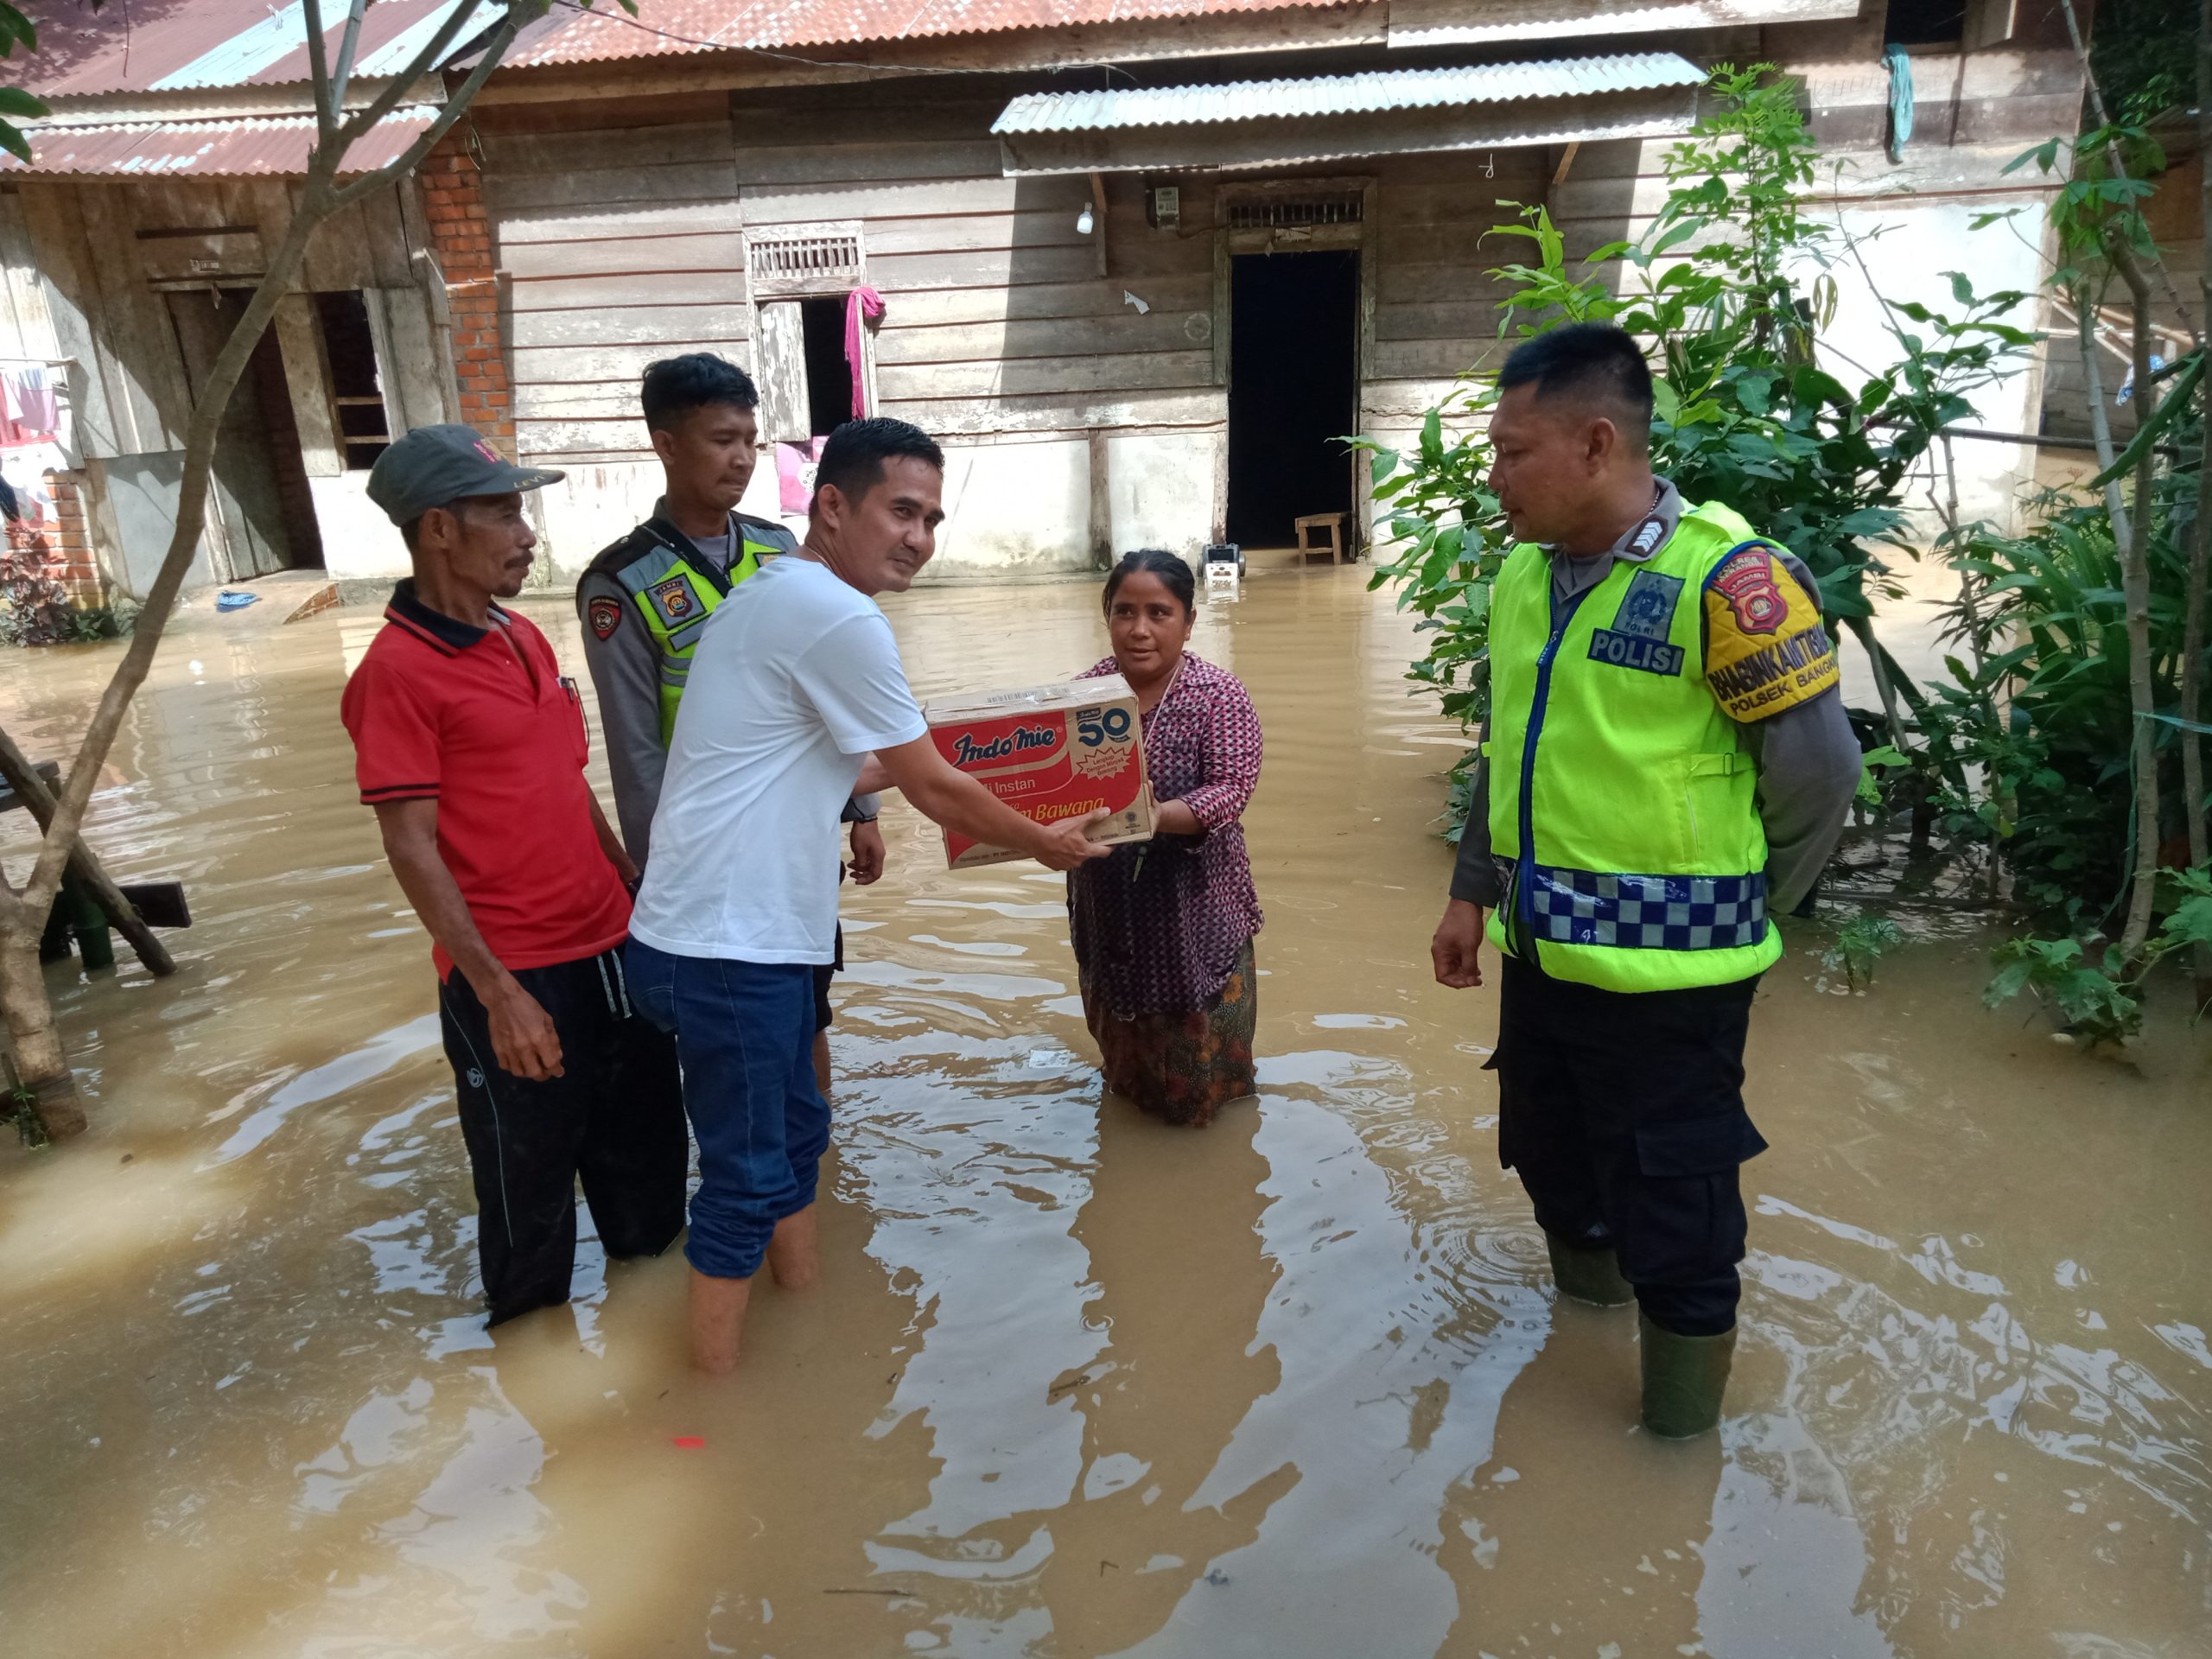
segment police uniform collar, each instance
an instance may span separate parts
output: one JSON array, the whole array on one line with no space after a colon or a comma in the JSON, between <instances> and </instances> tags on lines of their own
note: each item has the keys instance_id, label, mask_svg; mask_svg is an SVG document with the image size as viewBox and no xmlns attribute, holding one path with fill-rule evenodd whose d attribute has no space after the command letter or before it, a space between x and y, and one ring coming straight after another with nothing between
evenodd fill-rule
<instances>
[{"instance_id":1,"label":"police uniform collar","mask_svg":"<svg viewBox=\"0 0 2212 1659\"><path fill-rule=\"evenodd\" d=\"M696 547L696 543L687 532L681 531L670 515L667 499L664 495L655 501L652 512L645 527L659 526L682 537L684 547ZM733 510L725 514L724 525L720 536L733 538L742 516Z\"/></svg>"},{"instance_id":2,"label":"police uniform collar","mask_svg":"<svg viewBox=\"0 0 2212 1659\"><path fill-rule=\"evenodd\" d=\"M1605 550L1605 557L1638 564L1648 561L1671 539L1685 511L1681 496L1669 480L1655 477L1655 489L1650 510ZM1557 544L1544 544L1544 552L1554 557L1591 557L1566 554Z\"/></svg>"}]
</instances>

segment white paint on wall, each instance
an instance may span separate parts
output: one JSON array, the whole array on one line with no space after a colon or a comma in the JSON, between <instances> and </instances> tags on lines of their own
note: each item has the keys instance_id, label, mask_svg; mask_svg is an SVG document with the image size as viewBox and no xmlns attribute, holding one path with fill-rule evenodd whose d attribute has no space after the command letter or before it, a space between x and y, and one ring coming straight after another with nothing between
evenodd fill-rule
<instances>
[{"instance_id":1,"label":"white paint on wall","mask_svg":"<svg viewBox=\"0 0 2212 1659\"><path fill-rule=\"evenodd\" d=\"M365 497L367 471L357 470L308 480L324 551L327 572L337 582L388 582L410 574L410 559L397 528Z\"/></svg>"},{"instance_id":2,"label":"white paint on wall","mask_svg":"<svg viewBox=\"0 0 2212 1659\"><path fill-rule=\"evenodd\" d=\"M1090 465L1088 441L1073 438L1001 444L947 444L944 503L946 517L937 535L937 555L925 579L941 580L1088 569Z\"/></svg>"},{"instance_id":3,"label":"white paint on wall","mask_svg":"<svg viewBox=\"0 0 2212 1659\"><path fill-rule=\"evenodd\" d=\"M1214 481L1224 435L1220 430L1176 434L1117 436L1108 440L1109 498L1113 551L1117 555L1139 548L1163 548L1197 563L1211 534L1214 509Z\"/></svg>"}]
</instances>

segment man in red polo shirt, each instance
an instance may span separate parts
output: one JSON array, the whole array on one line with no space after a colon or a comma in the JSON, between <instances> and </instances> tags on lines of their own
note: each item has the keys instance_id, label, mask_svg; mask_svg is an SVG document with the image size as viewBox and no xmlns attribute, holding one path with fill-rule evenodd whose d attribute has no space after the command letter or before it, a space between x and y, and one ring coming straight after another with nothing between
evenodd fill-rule
<instances>
[{"instance_id":1,"label":"man in red polo shirt","mask_svg":"<svg viewBox=\"0 0 2212 1659\"><path fill-rule=\"evenodd\" d=\"M478 1199L480 1256L492 1325L569 1299L578 1177L609 1256L658 1255L683 1226L688 1149L674 1041L632 1012L621 966L636 872L584 777L588 741L579 695L537 626L493 602L520 592L536 544L520 497L563 474L512 467L469 427L442 424L409 432L376 461L366 492L402 531L415 573L397 584L381 629L344 691L340 714L355 745L361 799L374 808L395 876L434 939L442 1027Z\"/></svg>"}]
</instances>

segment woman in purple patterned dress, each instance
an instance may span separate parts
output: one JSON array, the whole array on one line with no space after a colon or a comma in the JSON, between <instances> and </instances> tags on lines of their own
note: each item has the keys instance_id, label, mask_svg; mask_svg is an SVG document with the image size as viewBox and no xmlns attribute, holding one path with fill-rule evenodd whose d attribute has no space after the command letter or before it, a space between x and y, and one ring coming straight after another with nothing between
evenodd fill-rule
<instances>
[{"instance_id":1,"label":"woman in purple patterned dress","mask_svg":"<svg viewBox=\"0 0 2212 1659\"><path fill-rule=\"evenodd\" d=\"M1083 677L1122 673L1138 696L1148 774L1156 801L1154 839L1122 847L1069 874L1071 929L1087 1022L1101 1050L1108 1087L1172 1123L1204 1126L1223 1104L1253 1094L1256 988L1252 942L1262 924L1240 820L1262 766L1262 729L1237 677L1185 652L1194 620L1194 582L1190 568L1174 554L1151 549L1127 555L1107 578L1103 602L1115 653Z\"/></svg>"}]
</instances>

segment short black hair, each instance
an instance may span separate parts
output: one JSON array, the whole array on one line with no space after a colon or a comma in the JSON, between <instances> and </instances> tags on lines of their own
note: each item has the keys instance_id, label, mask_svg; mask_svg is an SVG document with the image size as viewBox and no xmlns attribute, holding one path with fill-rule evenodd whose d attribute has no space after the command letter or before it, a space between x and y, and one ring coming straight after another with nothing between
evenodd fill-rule
<instances>
[{"instance_id":1,"label":"short black hair","mask_svg":"<svg viewBox=\"0 0 2212 1659\"><path fill-rule=\"evenodd\" d=\"M917 426L892 417L872 417L842 423L828 436L816 469L816 497L823 487L834 486L849 500L857 502L882 480L887 461L895 458L918 459L942 473L945 463L941 448Z\"/></svg>"},{"instance_id":2,"label":"short black hair","mask_svg":"<svg viewBox=\"0 0 2212 1659\"><path fill-rule=\"evenodd\" d=\"M644 371L641 390L642 411L649 430L671 430L677 421L697 409L715 405L727 405L750 411L758 408L760 399L756 385L744 370L714 353L695 353L653 361Z\"/></svg>"},{"instance_id":3,"label":"short black hair","mask_svg":"<svg viewBox=\"0 0 2212 1659\"><path fill-rule=\"evenodd\" d=\"M1633 444L1647 444L1655 405L1651 372L1643 352L1632 335L1613 324L1586 321L1566 324L1524 341L1510 354L1497 378L1500 392L1533 385L1539 400L1562 395L1576 396L1610 406L1622 417L1616 423Z\"/></svg>"},{"instance_id":4,"label":"short black hair","mask_svg":"<svg viewBox=\"0 0 2212 1659\"><path fill-rule=\"evenodd\" d=\"M1107 576L1102 601L1109 616L1116 594L1128 575L1142 573L1158 576L1179 601L1188 616L1195 613L1195 578L1189 564L1177 554L1163 549L1142 549L1127 552Z\"/></svg>"}]
</instances>

